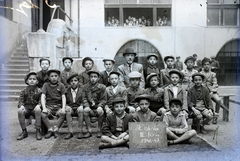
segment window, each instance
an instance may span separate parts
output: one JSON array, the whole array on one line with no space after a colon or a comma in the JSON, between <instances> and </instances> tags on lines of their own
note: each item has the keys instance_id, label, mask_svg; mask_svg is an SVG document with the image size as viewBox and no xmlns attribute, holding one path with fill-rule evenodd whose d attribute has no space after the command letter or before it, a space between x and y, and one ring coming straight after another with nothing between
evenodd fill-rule
<instances>
[{"instance_id":1,"label":"window","mask_svg":"<svg viewBox=\"0 0 240 161\"><path fill-rule=\"evenodd\" d=\"M210 26L239 26L239 11L240 5L239 0L208 0L207 3L207 25Z\"/></svg>"},{"instance_id":2,"label":"window","mask_svg":"<svg viewBox=\"0 0 240 161\"><path fill-rule=\"evenodd\" d=\"M105 26L110 27L116 27L120 26L129 27L135 27L156 26L171 26L171 0L105 0Z\"/></svg>"},{"instance_id":3,"label":"window","mask_svg":"<svg viewBox=\"0 0 240 161\"><path fill-rule=\"evenodd\" d=\"M0 16L2 16L10 20L14 19L13 18L13 13L12 4L12 0L0 0Z\"/></svg>"}]
</instances>

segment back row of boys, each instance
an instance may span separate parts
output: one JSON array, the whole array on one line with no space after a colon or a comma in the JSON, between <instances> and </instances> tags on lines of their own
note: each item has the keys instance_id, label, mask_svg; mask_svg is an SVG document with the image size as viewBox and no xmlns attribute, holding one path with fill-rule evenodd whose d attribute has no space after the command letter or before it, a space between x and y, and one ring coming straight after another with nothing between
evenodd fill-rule
<instances>
[{"instance_id":1,"label":"back row of boys","mask_svg":"<svg viewBox=\"0 0 240 161\"><path fill-rule=\"evenodd\" d=\"M78 116L79 131L78 139L91 137L92 133L90 117L98 117L98 126L97 137L102 137L103 142L109 142L115 144L114 140L126 140L127 135L126 130L125 113L114 119L110 116L114 115L119 116L117 112L121 113L120 107L115 107L115 103L124 102L124 111L133 115L133 120L138 121L150 121L163 120L164 115L166 120L171 100L177 99L176 104L181 106L181 112L176 115L172 111L172 115L180 120L177 126L182 127L182 118L194 117L192 128L198 132L205 133L204 125L208 124L213 118L213 123L216 124L221 102L217 92L218 85L215 73L211 72L210 62L210 58L203 58L202 63L203 69L200 73L193 69L195 59L191 56L187 57L184 62L188 69L181 71L173 69L174 59L173 55L164 57L164 61L167 67L161 70L155 66L159 56L152 54L147 56L149 66L143 71L143 65L133 62L137 55L132 48L127 48L122 56L127 60L125 64L118 66L118 71L112 71L115 61L111 59L103 59L106 70L101 73L92 69L94 62L90 57L83 58L82 65L86 70L82 73L78 74L71 69L73 59L69 57L64 57L62 61L65 68L62 72L54 69L48 70L51 62L47 59L42 58L40 61L41 71L37 73L33 72L28 73L25 78L25 83L29 86L21 91L18 107L18 116L22 131L17 139L22 140L28 136L25 123L25 119L31 115L35 115L36 137L39 140L43 139L40 132L41 122L41 118L48 129L48 131L44 138L59 137L58 131L66 117L69 133L63 138L68 139L73 138L72 116ZM174 140L180 139L176 134L178 130L167 131L169 136ZM54 125L50 123L49 118L54 116L58 116L58 121ZM82 129L84 120L88 129L87 133L83 134ZM141 103L141 98L148 101L147 109L144 110L145 105ZM211 99L216 102L216 107L214 112ZM104 119L105 120L104 127L102 127ZM105 114L109 115L105 119ZM191 132L192 136L195 133Z\"/></svg>"}]
</instances>

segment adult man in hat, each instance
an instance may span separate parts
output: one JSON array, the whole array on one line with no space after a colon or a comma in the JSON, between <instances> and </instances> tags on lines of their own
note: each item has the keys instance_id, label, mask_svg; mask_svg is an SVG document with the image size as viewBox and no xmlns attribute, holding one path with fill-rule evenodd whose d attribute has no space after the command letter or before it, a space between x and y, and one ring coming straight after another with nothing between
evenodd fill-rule
<instances>
[{"instance_id":1,"label":"adult man in hat","mask_svg":"<svg viewBox=\"0 0 240 161\"><path fill-rule=\"evenodd\" d=\"M126 88L130 86L129 76L128 76L131 72L136 71L140 73L141 73L141 78L140 85L143 89L145 86L145 84L143 72L143 66L140 64L133 62L137 54L134 52L133 48L127 48L123 54L123 56L126 60L126 63L122 64L123 65L118 66L118 71L121 75L120 80L125 84Z\"/></svg>"}]
</instances>

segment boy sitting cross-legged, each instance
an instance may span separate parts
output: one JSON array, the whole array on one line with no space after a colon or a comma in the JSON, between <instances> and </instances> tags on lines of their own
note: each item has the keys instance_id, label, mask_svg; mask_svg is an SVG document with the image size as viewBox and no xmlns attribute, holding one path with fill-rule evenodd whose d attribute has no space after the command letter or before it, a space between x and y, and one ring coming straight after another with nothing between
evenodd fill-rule
<instances>
[{"instance_id":1,"label":"boy sitting cross-legged","mask_svg":"<svg viewBox=\"0 0 240 161\"><path fill-rule=\"evenodd\" d=\"M85 93L87 100L90 105L90 107L85 107L84 110L84 118L88 131L83 137L86 138L91 137L92 133L91 126L90 117L98 117L98 127L97 136L99 139L102 135L101 131L104 118L104 109L107 99L106 86L102 84L98 83L98 82L100 78L100 74L99 72L94 70L89 70L91 71L88 71L90 82L83 87L83 92Z\"/></svg>"},{"instance_id":2,"label":"boy sitting cross-legged","mask_svg":"<svg viewBox=\"0 0 240 161\"><path fill-rule=\"evenodd\" d=\"M140 95L135 98L135 102L138 102L140 109L140 110L135 112L133 115L133 121L136 122L152 122L156 121L156 118L158 118L157 114L149 109L151 102L151 96L146 94L142 94L144 95Z\"/></svg>"},{"instance_id":3,"label":"boy sitting cross-legged","mask_svg":"<svg viewBox=\"0 0 240 161\"><path fill-rule=\"evenodd\" d=\"M79 81L78 74L73 74L67 79L67 83L68 83L72 86L68 88L66 95L66 117L69 133L63 138L66 139L71 139L69 138L73 137L73 129L72 120L72 116L78 116L78 126L80 131L77 138L79 139L83 138L82 127L83 129L83 108L85 107L89 107L89 105L85 96L82 90L79 86Z\"/></svg>"},{"instance_id":4,"label":"boy sitting cross-legged","mask_svg":"<svg viewBox=\"0 0 240 161\"><path fill-rule=\"evenodd\" d=\"M48 132L45 136L46 140L47 139L54 135L56 139L59 135L58 131L60 126L61 126L65 118L65 113L66 99L65 95L66 91L65 86L60 82L59 81L60 71L58 70L52 69L47 72L47 74L49 78L49 82L48 82L43 85L41 99L42 109L42 119L48 130ZM57 121L56 125L51 125L49 118L49 117L53 117L55 116L59 117Z\"/></svg>"},{"instance_id":5,"label":"boy sitting cross-legged","mask_svg":"<svg viewBox=\"0 0 240 161\"><path fill-rule=\"evenodd\" d=\"M103 136L101 137L101 141L99 145L99 149L105 148L118 146L120 145L124 145L129 141L128 126L128 122L131 122L132 120L132 115L125 112L125 108L126 108L124 99L120 97L116 97L112 102L113 109L113 113L108 114L102 128Z\"/></svg>"},{"instance_id":6,"label":"boy sitting cross-legged","mask_svg":"<svg viewBox=\"0 0 240 161\"><path fill-rule=\"evenodd\" d=\"M192 79L195 85L189 90L187 96L187 100L189 112L189 116L193 117L193 123L192 127L194 130L195 128L197 132L200 132L204 134L206 133L206 130L204 129L204 125L209 124L209 123L213 118L213 107L210 94L207 88L202 85L205 78L205 77L203 74L199 73L195 73L192 75Z\"/></svg>"},{"instance_id":7,"label":"boy sitting cross-legged","mask_svg":"<svg viewBox=\"0 0 240 161\"><path fill-rule=\"evenodd\" d=\"M35 121L36 133L36 138L37 140L41 140L42 138L40 133L41 121L41 112L40 103L39 99L41 94L41 88L40 90L37 86L38 82L37 75L35 72L29 72L25 77L25 82L28 86L24 89L21 91L18 104L18 117L20 125L22 129L22 133L17 137L17 140L21 140L27 137L28 137L27 129L26 128L25 119L30 117L28 116L32 115L35 116L36 122Z\"/></svg>"},{"instance_id":8,"label":"boy sitting cross-legged","mask_svg":"<svg viewBox=\"0 0 240 161\"><path fill-rule=\"evenodd\" d=\"M170 111L164 114L164 121L166 124L166 129L168 140L169 138L168 143L169 145L178 143L189 140L191 138L196 135L196 131L194 130L188 130L188 125L184 114L182 112L181 114L182 102L181 100L177 98L172 98L169 103Z\"/></svg>"},{"instance_id":9,"label":"boy sitting cross-legged","mask_svg":"<svg viewBox=\"0 0 240 161\"><path fill-rule=\"evenodd\" d=\"M112 101L117 97L122 97L126 102L126 108L127 106L127 91L125 87L119 85L119 80L120 82L119 76L120 78L120 73L118 72L112 71L111 73L110 71L109 77L109 81L111 84L112 85L106 88L107 96L107 103L105 107L105 110L107 114L111 112L112 112Z\"/></svg>"},{"instance_id":10,"label":"boy sitting cross-legged","mask_svg":"<svg viewBox=\"0 0 240 161\"><path fill-rule=\"evenodd\" d=\"M164 109L163 104L163 100L164 90L160 87L159 86L159 78L157 74L155 73L151 73L151 74L147 76L147 81L149 88L145 89L144 94L151 96L151 103L149 107L150 110L160 115L166 112L163 112ZM162 117L163 119L163 116Z\"/></svg>"},{"instance_id":11,"label":"boy sitting cross-legged","mask_svg":"<svg viewBox=\"0 0 240 161\"><path fill-rule=\"evenodd\" d=\"M171 80L171 84L167 86L164 90L164 106L166 110L169 110L169 101L173 98L177 98L181 100L183 104L181 108L186 118L187 119L188 119L188 115L187 98L187 94L186 90L180 83L183 76L182 77L182 73L175 69L174 69L169 72Z\"/></svg>"}]
</instances>

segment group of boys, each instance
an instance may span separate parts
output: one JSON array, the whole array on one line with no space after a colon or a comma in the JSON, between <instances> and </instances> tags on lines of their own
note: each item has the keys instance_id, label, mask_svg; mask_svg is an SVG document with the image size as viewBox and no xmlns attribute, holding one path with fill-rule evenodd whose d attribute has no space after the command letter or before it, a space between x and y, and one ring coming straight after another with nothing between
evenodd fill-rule
<instances>
[{"instance_id":1,"label":"group of boys","mask_svg":"<svg viewBox=\"0 0 240 161\"><path fill-rule=\"evenodd\" d=\"M156 65L159 59L157 54L148 54L147 59L148 65L144 70L142 65L134 62L137 53L131 48L127 48L123 54L126 62L114 69L115 60L111 59L103 59L106 70L102 72L93 69L94 61L89 57L85 57L82 62L85 71L79 74L72 69L73 61L72 57L64 57L62 61L65 68L62 72L56 69L48 70L50 65L50 61L44 58L40 59L41 71L37 73L33 72L28 73L25 78L25 82L28 86L20 93L18 116L22 131L17 139L21 140L28 137L25 121L31 115L35 115L36 136L37 140L41 140L41 119L48 130L45 138L47 139L53 136L56 138L59 137L59 130L65 119L68 126L68 132L63 139L69 139L73 137L73 132L72 117L77 115L79 131L77 139L88 138L92 136L91 122L98 121L97 132L96 136L101 139L99 148L113 147L120 145L128 145L129 138L128 131L128 122L144 122L165 121L167 128L168 143L173 144L188 140L198 132L205 133L204 125L209 124L211 120L216 124L219 110L221 103L217 93L217 83L216 74L210 71L210 58L204 58L202 61L203 70L199 72L193 69L195 59L191 56L187 57L184 62L187 68L181 71L174 69L174 56L169 56L163 57L167 68L160 70ZM188 130L187 118L193 118L192 130ZM211 99L216 102L216 109L214 112ZM83 133L83 122L85 122L87 131ZM55 123L51 122L50 118L59 118Z\"/></svg>"}]
</instances>

